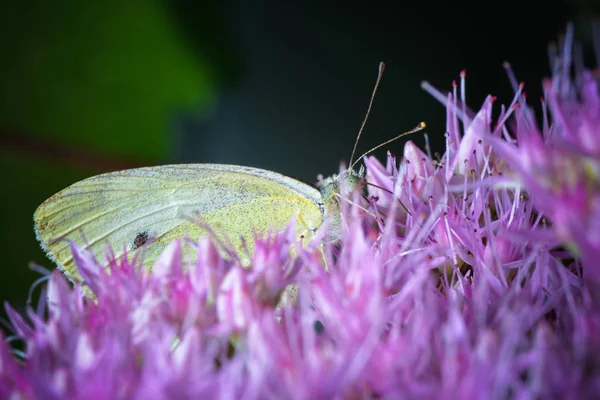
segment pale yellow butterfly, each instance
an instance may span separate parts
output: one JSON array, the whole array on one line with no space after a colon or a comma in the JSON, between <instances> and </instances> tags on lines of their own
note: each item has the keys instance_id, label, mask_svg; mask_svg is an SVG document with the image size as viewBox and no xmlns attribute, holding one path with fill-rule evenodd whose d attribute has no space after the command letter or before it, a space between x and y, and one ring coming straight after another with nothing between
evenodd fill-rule
<instances>
[{"instance_id":1,"label":"pale yellow butterfly","mask_svg":"<svg viewBox=\"0 0 600 400\"><path fill-rule=\"evenodd\" d=\"M68 275L73 275L74 268L69 241L54 239L68 239L82 244L82 233L94 254L100 259L107 243L118 253L125 247L131 253L144 245L144 263L150 266L168 243L187 234L192 240L207 234L202 225L210 226L218 236L226 234L238 254L244 258L244 241L251 253L254 232L265 233L269 228L282 229L287 226L293 216L297 216L296 237L309 241L328 215L339 214L335 197L339 192L338 178L329 180L322 188L325 197L314 187L278 173L244 166L209 164L183 164L141 168L99 175L75 183L46 200L34 213L36 233L45 250ZM361 176L350 170L348 177L356 184Z\"/></svg>"},{"instance_id":2,"label":"pale yellow butterfly","mask_svg":"<svg viewBox=\"0 0 600 400\"><path fill-rule=\"evenodd\" d=\"M144 246L144 265L151 266L162 251L173 239L187 236L194 240L208 233L203 226L209 226L218 237L229 240L243 264L247 264L252 253L254 233L263 234L272 229L279 232L296 216L296 236L303 245L311 240L326 220L330 219L330 236L334 239L339 235L340 219L339 200L348 192L364 186L362 170L357 172L353 168L352 160L383 71L381 62L377 82L364 120L355 143L349 170L319 182L318 188L275 172L244 166L213 164L188 164L159 166L133 169L94 176L71 185L48 199L38 207L34 214L36 236L49 256L70 279L78 278L71 251L69 241L88 245L98 260L102 260L105 246L110 245L118 257L126 251L130 254ZM371 151L389 142L389 141L363 154L356 163ZM411 132L422 129L421 125Z\"/></svg>"}]
</instances>

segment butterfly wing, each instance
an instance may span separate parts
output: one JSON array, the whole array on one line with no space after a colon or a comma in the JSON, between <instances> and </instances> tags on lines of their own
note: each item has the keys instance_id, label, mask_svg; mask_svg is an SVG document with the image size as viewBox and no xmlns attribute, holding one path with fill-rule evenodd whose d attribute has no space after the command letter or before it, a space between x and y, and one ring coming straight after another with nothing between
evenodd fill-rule
<instances>
[{"instance_id":1,"label":"butterfly wing","mask_svg":"<svg viewBox=\"0 0 600 400\"><path fill-rule=\"evenodd\" d=\"M89 245L98 260L103 260L104 247L109 244L118 256L144 246L144 263L151 266L157 256L171 240L186 234L194 240L207 233L198 222L210 226L217 235L229 239L238 255L245 260L243 240L252 252L253 232L265 232L272 228L279 230L284 229L294 215L300 214L297 230L298 237L304 234L307 239L322 224L323 210L318 190L297 180L269 171L248 167L213 164L184 164L142 168L98 175L78 182L57 193L39 206L34 215L36 234L46 252L70 278L77 277L68 241Z\"/></svg>"}]
</instances>

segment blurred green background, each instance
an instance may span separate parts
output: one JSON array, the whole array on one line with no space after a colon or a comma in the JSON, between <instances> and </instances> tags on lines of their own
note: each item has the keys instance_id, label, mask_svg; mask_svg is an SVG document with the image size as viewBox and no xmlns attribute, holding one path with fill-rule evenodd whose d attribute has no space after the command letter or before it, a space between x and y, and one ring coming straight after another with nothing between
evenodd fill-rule
<instances>
[{"instance_id":1,"label":"blurred green background","mask_svg":"<svg viewBox=\"0 0 600 400\"><path fill-rule=\"evenodd\" d=\"M299 3L271 1L107 0L100 2L65 0L59 2L0 0L0 164L4 184L1 206L3 256L1 260L0 298L22 308L30 285L39 275L27 269L30 261L51 268L34 237L32 215L37 206L54 193L80 179L103 172L138 166L180 162L213 162L252 165L285 173L312 182L318 173L335 173L340 161L348 159L370 97L379 61L385 61L387 68L359 149L360 153L425 120L434 150L442 150L446 111L419 87L423 79L446 91L464 67L468 72L467 90L470 106L477 108L489 92L497 95L502 103L509 103L512 94L501 63L510 60L520 80L527 81L531 99L540 97L539 81L547 73L546 44L562 31L569 15L580 15L565 2L552 0L526 11L517 0L497 3L492 11L481 7L481 2L394 2L371 5L331 2ZM383 158L386 149L400 155L403 143L396 143L375 154ZM422 146L422 134L412 138Z\"/></svg>"},{"instance_id":2,"label":"blurred green background","mask_svg":"<svg viewBox=\"0 0 600 400\"><path fill-rule=\"evenodd\" d=\"M53 193L82 178L106 171L173 161L172 119L179 114L202 115L215 102L219 76L219 54L196 51L176 21L174 3L140 0L91 2L71 1L48 2L42 1L3 1L0 10L0 50L3 56L0 65L0 134L1 139L0 166L5 184L2 198L0 239L4 249L0 282L0 298L20 306L26 298L27 288L38 275L27 268L30 261L52 268L40 249L32 231L32 213L38 205ZM216 4L198 16L198 22L216 36L221 29ZM232 53L223 40L223 54Z\"/></svg>"}]
</instances>

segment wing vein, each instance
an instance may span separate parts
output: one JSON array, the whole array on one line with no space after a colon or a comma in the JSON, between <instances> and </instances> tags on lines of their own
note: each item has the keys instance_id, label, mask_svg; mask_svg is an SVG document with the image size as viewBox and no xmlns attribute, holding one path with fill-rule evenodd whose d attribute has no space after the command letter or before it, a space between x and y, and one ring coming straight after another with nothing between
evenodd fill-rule
<instances>
[{"instance_id":1,"label":"wing vein","mask_svg":"<svg viewBox=\"0 0 600 400\"><path fill-rule=\"evenodd\" d=\"M150 216L154 214L160 213L166 210L174 207L178 207L183 204L178 203L176 204L172 204L154 211L135 218L130 220L125 223L114 228L97 237L90 241L85 245L91 247L97 243L101 240L104 239L116 231L121 229L125 226L130 225L134 222ZM69 263L72 259L72 255L65 258L65 263ZM174 225L177 226L181 224L181 223Z\"/></svg>"},{"instance_id":2,"label":"wing vein","mask_svg":"<svg viewBox=\"0 0 600 400\"><path fill-rule=\"evenodd\" d=\"M82 221L75 225L70 227L71 228L65 231L60 234L56 235L56 237L62 238L85 225L95 220L120 209L125 208L126 204L120 203L123 205L104 211L103 213L94 215L86 220ZM153 200L140 205L144 206L151 203L157 200ZM163 199L171 195L171 193L167 193L163 198Z\"/></svg>"}]
</instances>

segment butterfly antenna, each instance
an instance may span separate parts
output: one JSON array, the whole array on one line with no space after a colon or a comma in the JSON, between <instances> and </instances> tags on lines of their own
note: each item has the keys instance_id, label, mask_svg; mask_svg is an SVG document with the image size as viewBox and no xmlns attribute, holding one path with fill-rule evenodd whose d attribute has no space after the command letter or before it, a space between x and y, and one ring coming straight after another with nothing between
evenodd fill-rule
<instances>
[{"instance_id":1,"label":"butterfly antenna","mask_svg":"<svg viewBox=\"0 0 600 400\"><path fill-rule=\"evenodd\" d=\"M366 152L358 158L355 162L350 164L351 169L366 156L376 150L398 139L403 137L417 132L425 128L427 123L421 121L416 127L411 130L398 135L394 138L390 139L385 142L378 145Z\"/></svg>"},{"instance_id":2,"label":"butterfly antenna","mask_svg":"<svg viewBox=\"0 0 600 400\"><path fill-rule=\"evenodd\" d=\"M354 157L357 147L359 141L363 130L371 110L375 95L385 69L385 64L381 61L379 65L379 70L377 79L369 104L366 114L361 126L354 145L350 160L349 165L353 165L352 161Z\"/></svg>"}]
</instances>

